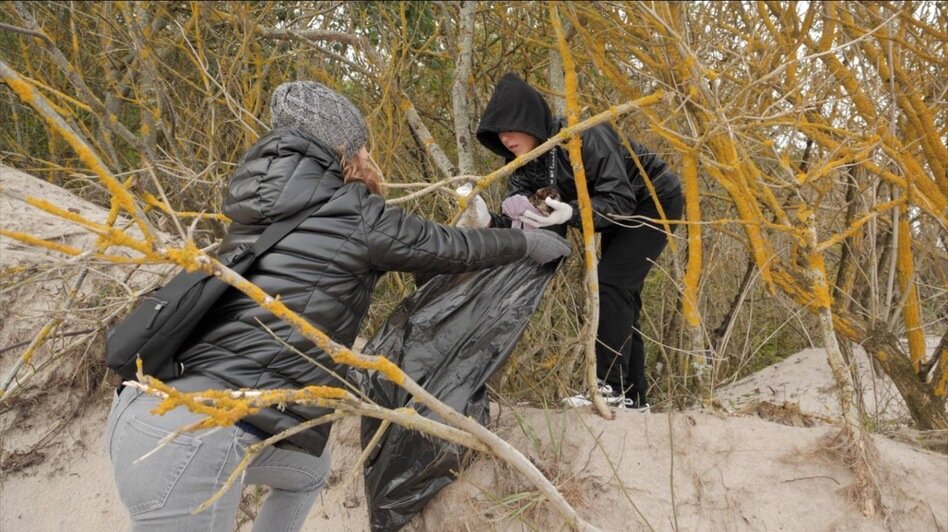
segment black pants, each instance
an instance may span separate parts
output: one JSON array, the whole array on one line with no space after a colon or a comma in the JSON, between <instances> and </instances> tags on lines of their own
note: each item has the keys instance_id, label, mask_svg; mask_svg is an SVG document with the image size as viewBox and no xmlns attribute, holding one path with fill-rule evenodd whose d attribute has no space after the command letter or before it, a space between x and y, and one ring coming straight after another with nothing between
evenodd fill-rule
<instances>
[{"instance_id":1,"label":"black pants","mask_svg":"<svg viewBox=\"0 0 948 532\"><path fill-rule=\"evenodd\" d=\"M601 232L601 257L598 268L600 291L600 312L597 339L597 376L640 406L646 402L647 383L645 373L645 351L639 323L642 305L641 292L647 274L667 243L668 238L662 226L637 220L622 221L623 226L614 226ZM667 218L673 220L681 219L683 208L681 193L670 193L660 199ZM641 203L634 214L650 218L661 218L651 198Z\"/></svg>"}]
</instances>

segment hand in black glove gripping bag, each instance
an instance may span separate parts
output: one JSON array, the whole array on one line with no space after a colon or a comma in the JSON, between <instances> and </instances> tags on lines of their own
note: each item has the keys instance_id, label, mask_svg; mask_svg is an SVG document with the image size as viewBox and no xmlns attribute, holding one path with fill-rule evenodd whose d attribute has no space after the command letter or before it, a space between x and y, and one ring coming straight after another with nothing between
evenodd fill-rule
<instances>
[{"instance_id":1,"label":"hand in black glove gripping bag","mask_svg":"<svg viewBox=\"0 0 948 532\"><path fill-rule=\"evenodd\" d=\"M529 230L523 232L527 240L527 248L526 255L541 264L569 255L571 250L568 241L553 232L544 230Z\"/></svg>"},{"instance_id":2,"label":"hand in black glove gripping bag","mask_svg":"<svg viewBox=\"0 0 948 532\"><path fill-rule=\"evenodd\" d=\"M444 403L484 424L488 421L488 404L485 383L506 361L527 325L559 263L555 259L568 253L569 247L563 239L548 231L524 232L534 243L531 259L492 269L456 275L438 275L398 306L363 350L366 354L383 355L400 366L409 376ZM454 480L453 472L459 469L465 448L392 424L365 464L365 487L372 531L396 531L410 521L439 490ZM349 376L371 400L386 408L411 407L425 417L442 420L426 408L411 401L407 393L377 373L352 370ZM376 419L362 418L362 446L367 445L381 423ZM548 264L537 264L540 258Z\"/></svg>"}]
</instances>

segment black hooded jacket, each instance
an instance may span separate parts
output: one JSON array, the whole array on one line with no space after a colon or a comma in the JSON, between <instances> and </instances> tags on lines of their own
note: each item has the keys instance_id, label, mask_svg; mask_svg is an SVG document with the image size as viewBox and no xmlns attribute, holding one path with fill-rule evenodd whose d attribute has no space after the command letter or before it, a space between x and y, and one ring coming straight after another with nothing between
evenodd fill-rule
<instances>
[{"instance_id":1,"label":"black hooded jacket","mask_svg":"<svg viewBox=\"0 0 948 532\"><path fill-rule=\"evenodd\" d=\"M387 271L439 273L468 271L511 263L525 256L526 240L519 230L453 228L431 222L389 206L360 183L343 184L338 158L328 149L299 131L287 130L270 133L254 145L232 177L223 211L233 220L219 256L252 244L269 224L316 206L308 218L255 262L245 277L342 345L351 346L368 309L375 282ZM341 385L338 379L300 355L296 350L343 377L347 371L287 324L231 288L192 338L193 344L178 357L185 367L183 376L172 384L185 391L227 388L298 388L309 385ZM289 405L282 409L268 408L242 419L271 435L330 412L313 406ZM289 437L290 444L314 455L321 454L329 434L328 424Z\"/></svg>"},{"instance_id":2,"label":"black hooded jacket","mask_svg":"<svg viewBox=\"0 0 948 532\"><path fill-rule=\"evenodd\" d=\"M639 205L653 201L636 162L615 130L609 124L600 124L581 133L583 159L596 230L602 230L614 224L607 218L611 215L633 215ZM548 105L539 93L515 74L507 73L498 82L479 123L476 135L480 143L509 162L515 157L500 141L498 134L505 131L515 131L530 134L543 143L567 125L563 118L554 118ZM567 151L558 147L513 173L508 180L507 197L518 194L529 195L542 187L555 185L563 201L573 206L573 217L568 223L576 227L580 226L577 192ZM680 193L679 179L658 156L636 142L626 139L654 186L660 201ZM509 227L510 218L495 216L492 225Z\"/></svg>"}]
</instances>

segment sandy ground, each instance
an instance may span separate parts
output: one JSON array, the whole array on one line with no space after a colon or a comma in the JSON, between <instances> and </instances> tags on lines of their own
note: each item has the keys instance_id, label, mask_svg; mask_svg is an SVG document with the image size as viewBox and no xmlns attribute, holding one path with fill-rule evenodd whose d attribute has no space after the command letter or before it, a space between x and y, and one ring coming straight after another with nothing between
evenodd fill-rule
<instances>
[{"instance_id":1,"label":"sandy ground","mask_svg":"<svg viewBox=\"0 0 948 532\"><path fill-rule=\"evenodd\" d=\"M605 421L588 409L546 412L525 407L494 409L494 430L532 459L550 477L583 518L604 530L865 530L948 531L948 457L875 435L879 453L877 468L884 512L870 518L860 514L849 489L854 477L831 439L837 430L832 421L838 414L824 351L812 348L721 390L715 395L724 407L720 411L641 414L619 410L615 420ZM125 530L128 522L116 494L103 444L103 429L110 399L105 392L84 396L75 389L45 397L36 393L12 407L0 406L0 532ZM454 483L442 491L406 530L562 530L562 521L516 473L492 458L474 458ZM357 420L346 420L335 427L331 441L334 463L329 485L308 517L304 530L363 531L369 527L360 474L351 472L359 454ZM0 167L0 228L30 228L48 238L58 237L79 246L87 237L24 206L23 195L61 194ZM29 338L61 301L63 281L44 277L36 289L3 292L4 307L20 312L0 322L0 346ZM898 424L905 418L904 406L885 378L873 375L863 353L856 353L868 411L883 424ZM22 248L0 238L0 266L57 267L61 259ZM96 209L66 194L51 197L63 208ZM6 375L21 350L0 354L0 375ZM252 528L246 513L240 531ZM32 454L21 451L39 446Z\"/></svg>"},{"instance_id":2,"label":"sandy ground","mask_svg":"<svg viewBox=\"0 0 948 532\"><path fill-rule=\"evenodd\" d=\"M715 397L727 408L741 409L754 402L765 401L780 404L788 402L796 404L803 413L834 417L840 417L839 401L833 392L834 384L825 352L822 348L803 350L777 363L732 384L716 390ZM866 415L875 422L877 426L907 424L911 420L907 407L892 382L874 367L865 351L860 346L854 346L854 365L857 385L861 389ZM928 353L933 352L941 338L932 336L926 339Z\"/></svg>"},{"instance_id":3,"label":"sandy ground","mask_svg":"<svg viewBox=\"0 0 948 532\"><path fill-rule=\"evenodd\" d=\"M521 408L503 410L497 421L497 432L538 463L585 519L606 530L948 530L948 457L878 436L880 483L887 515L867 519L858 511L848 490L854 479L851 471L833 450L829 440L836 430L833 426L793 427L751 417L688 412L672 414L640 414L617 410L617 419L608 422L588 410L550 411ZM91 531L127 529L127 519L116 495L102 441L107 404L103 400L65 428L56 443L45 449L41 463L4 475L0 483L0 531ZM560 518L510 469L491 458L475 459L454 484L442 491L407 529L411 530L509 530L562 529ZM357 422L350 419L334 428L332 481L310 514L304 530L368 530L367 510L359 476L350 472L359 454ZM7 452L16 448L12 438L2 443Z\"/></svg>"}]
</instances>

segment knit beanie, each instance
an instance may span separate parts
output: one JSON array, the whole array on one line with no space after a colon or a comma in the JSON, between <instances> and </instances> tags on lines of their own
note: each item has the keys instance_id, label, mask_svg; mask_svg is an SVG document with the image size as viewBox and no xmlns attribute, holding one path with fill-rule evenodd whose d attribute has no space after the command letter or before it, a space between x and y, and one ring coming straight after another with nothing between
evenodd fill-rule
<instances>
[{"instance_id":1,"label":"knit beanie","mask_svg":"<svg viewBox=\"0 0 948 532\"><path fill-rule=\"evenodd\" d=\"M295 81L281 84L273 92L270 103L272 129L296 128L332 148L340 151L344 161L354 157L367 142L367 129L362 114L346 97L317 82L311 81Z\"/></svg>"}]
</instances>

